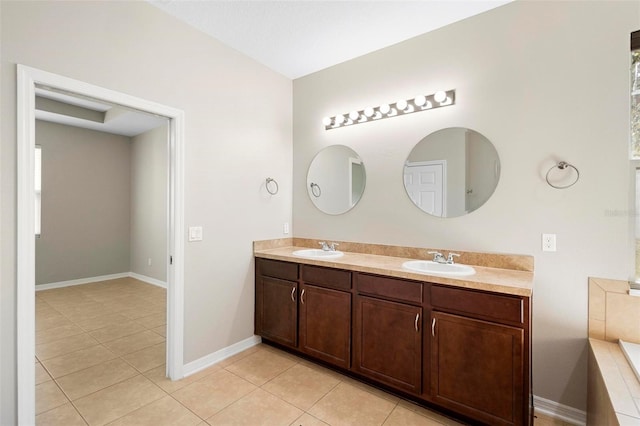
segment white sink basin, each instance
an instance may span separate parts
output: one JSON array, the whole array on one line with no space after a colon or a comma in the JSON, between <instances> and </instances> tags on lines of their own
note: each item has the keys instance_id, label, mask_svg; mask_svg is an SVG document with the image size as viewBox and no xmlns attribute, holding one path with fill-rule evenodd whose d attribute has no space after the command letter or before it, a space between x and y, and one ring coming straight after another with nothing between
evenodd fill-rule
<instances>
[{"instance_id":1,"label":"white sink basin","mask_svg":"<svg viewBox=\"0 0 640 426\"><path fill-rule=\"evenodd\" d=\"M297 250L292 253L295 256L308 258L323 259L330 259L342 257L344 253L340 251L328 251L320 249L303 249L301 250Z\"/></svg>"},{"instance_id":2,"label":"white sink basin","mask_svg":"<svg viewBox=\"0 0 640 426\"><path fill-rule=\"evenodd\" d=\"M404 262L402 266L405 268L415 272L434 275L461 276L467 276L475 274L476 272L474 268L468 265L460 264L445 264L424 260L415 260Z\"/></svg>"}]
</instances>

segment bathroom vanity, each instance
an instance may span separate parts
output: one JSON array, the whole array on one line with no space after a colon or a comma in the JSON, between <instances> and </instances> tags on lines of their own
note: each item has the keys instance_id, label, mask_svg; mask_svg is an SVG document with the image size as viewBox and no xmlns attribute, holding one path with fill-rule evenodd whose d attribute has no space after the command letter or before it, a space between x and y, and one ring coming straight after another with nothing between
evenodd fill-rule
<instances>
[{"instance_id":1,"label":"bathroom vanity","mask_svg":"<svg viewBox=\"0 0 640 426\"><path fill-rule=\"evenodd\" d=\"M297 247L255 249L255 282L256 288L255 331L264 341L290 350L413 400L472 422L495 425L529 425L531 416L530 345L530 310L532 271L477 266L475 276L458 278L426 275L404 270L401 265L406 258L401 257L349 252L339 259L323 260L298 258L291 254Z\"/></svg>"}]
</instances>

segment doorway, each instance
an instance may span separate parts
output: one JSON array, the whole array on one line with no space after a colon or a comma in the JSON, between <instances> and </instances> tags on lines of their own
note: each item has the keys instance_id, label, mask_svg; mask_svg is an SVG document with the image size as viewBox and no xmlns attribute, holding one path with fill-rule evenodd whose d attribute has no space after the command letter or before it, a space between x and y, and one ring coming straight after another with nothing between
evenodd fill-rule
<instances>
[{"instance_id":1,"label":"doorway","mask_svg":"<svg viewBox=\"0 0 640 426\"><path fill-rule=\"evenodd\" d=\"M446 191L447 183L446 160L433 160L435 161L412 162L407 162L405 166L404 177L404 182L407 192L414 203L424 211L432 215L446 217L447 212L446 205Z\"/></svg>"},{"instance_id":2,"label":"doorway","mask_svg":"<svg viewBox=\"0 0 640 426\"><path fill-rule=\"evenodd\" d=\"M168 222L167 229L168 254L167 271L167 302L166 373L173 381L183 377L183 327L184 261L183 154L184 140L183 129L184 113L180 110L83 82L18 64L17 126L17 199L17 377L18 423L23 424L35 424L35 240L36 198L34 192L35 166L35 91L39 87L107 103L158 116L168 118L167 175Z\"/></svg>"}]
</instances>

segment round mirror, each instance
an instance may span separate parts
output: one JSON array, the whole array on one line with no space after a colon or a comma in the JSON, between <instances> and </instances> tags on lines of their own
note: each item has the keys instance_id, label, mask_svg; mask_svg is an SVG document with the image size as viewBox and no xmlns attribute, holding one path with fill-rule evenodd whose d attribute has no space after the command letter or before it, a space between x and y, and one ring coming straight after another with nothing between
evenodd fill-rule
<instances>
[{"instance_id":1,"label":"round mirror","mask_svg":"<svg viewBox=\"0 0 640 426\"><path fill-rule=\"evenodd\" d=\"M492 143L480 133L466 128L447 128L435 132L425 137L413 148L406 161L404 168L404 185L408 195L415 205L425 212L438 217L458 217L474 211L484 204L492 195L498 183L500 174L500 163L498 154Z\"/></svg>"},{"instance_id":2,"label":"round mirror","mask_svg":"<svg viewBox=\"0 0 640 426\"><path fill-rule=\"evenodd\" d=\"M364 165L357 153L348 147L340 145L334 145L323 149L316 154L309 168L307 176L307 190L310 198L316 207L324 213L335 215L345 213L354 207L360 199L364 191L366 179L366 175Z\"/></svg>"}]
</instances>

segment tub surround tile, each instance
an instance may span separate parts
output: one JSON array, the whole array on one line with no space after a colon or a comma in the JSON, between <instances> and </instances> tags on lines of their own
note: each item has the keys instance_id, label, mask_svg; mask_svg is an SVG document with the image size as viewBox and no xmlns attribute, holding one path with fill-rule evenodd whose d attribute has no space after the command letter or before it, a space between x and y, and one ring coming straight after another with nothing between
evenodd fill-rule
<instances>
[{"instance_id":1,"label":"tub surround tile","mask_svg":"<svg viewBox=\"0 0 640 426\"><path fill-rule=\"evenodd\" d=\"M400 278L438 283L453 286L524 296L531 296L533 284L533 272L515 269L500 269L506 265L496 263L498 267L475 266L476 275L461 277L451 277L420 274L405 269L401 266L405 261L416 259L410 252L400 252L408 257L350 252L351 246L344 247L340 246L340 250L345 252L344 256L329 260L322 260L302 258L292 255L293 251L309 247L311 245L299 245L254 251L256 257L329 267L361 272L385 275ZM459 263L470 263L462 259ZM505 255L488 255L491 256L502 257ZM357 245L354 249L361 249ZM414 249L423 251L427 249Z\"/></svg>"},{"instance_id":2,"label":"tub surround tile","mask_svg":"<svg viewBox=\"0 0 640 426\"><path fill-rule=\"evenodd\" d=\"M589 290L589 337L616 343L620 339L640 344L640 297L628 295L629 283L623 280L616 280L590 277L588 282Z\"/></svg>"}]
</instances>

